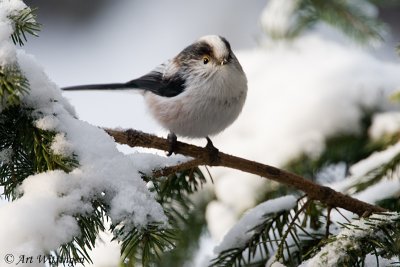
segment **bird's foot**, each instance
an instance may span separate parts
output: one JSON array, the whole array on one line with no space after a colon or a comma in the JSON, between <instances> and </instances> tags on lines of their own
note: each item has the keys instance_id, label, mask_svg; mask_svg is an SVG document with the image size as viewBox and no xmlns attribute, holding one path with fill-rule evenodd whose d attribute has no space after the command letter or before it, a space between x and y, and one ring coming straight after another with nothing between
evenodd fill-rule
<instances>
[{"instance_id":1,"label":"bird's foot","mask_svg":"<svg viewBox=\"0 0 400 267\"><path fill-rule=\"evenodd\" d=\"M217 164L219 160L219 151L213 144L210 138L207 135L206 140L207 138L207 143L205 147L207 149L209 156L209 158L211 165Z\"/></svg>"},{"instance_id":2,"label":"bird's foot","mask_svg":"<svg viewBox=\"0 0 400 267\"><path fill-rule=\"evenodd\" d=\"M175 153L178 143L177 142L177 136L173 133L169 133L167 137L167 139L169 142L168 152L167 155L168 157L172 155L174 153Z\"/></svg>"}]
</instances>

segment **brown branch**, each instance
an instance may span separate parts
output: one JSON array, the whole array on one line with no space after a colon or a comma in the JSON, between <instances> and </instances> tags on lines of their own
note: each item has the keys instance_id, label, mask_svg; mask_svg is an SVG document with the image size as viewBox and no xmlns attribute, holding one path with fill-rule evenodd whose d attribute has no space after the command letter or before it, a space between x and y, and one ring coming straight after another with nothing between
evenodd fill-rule
<instances>
[{"instance_id":1,"label":"brown branch","mask_svg":"<svg viewBox=\"0 0 400 267\"><path fill-rule=\"evenodd\" d=\"M217 158L210 157L209 150L203 148L185 143L179 142L176 148L176 153L191 157L197 161L198 165L221 166L239 170L250 173L290 186L302 191L306 193L310 199L317 200L325 204L329 207L337 207L345 209L354 213L360 216L367 216L374 212L382 212L387 211L380 207L369 204L338 192L328 187L319 185L298 175L278 168L219 152ZM153 135L130 129L125 131L106 129L106 132L114 138L116 142L134 147L141 147L150 148L168 151L169 145L168 140Z\"/></svg>"},{"instance_id":2,"label":"brown branch","mask_svg":"<svg viewBox=\"0 0 400 267\"><path fill-rule=\"evenodd\" d=\"M201 160L197 159L195 159L173 166L169 166L161 169L155 170L153 172L153 176L156 177L166 176L185 170L202 165L203 165L203 162Z\"/></svg>"}]
</instances>

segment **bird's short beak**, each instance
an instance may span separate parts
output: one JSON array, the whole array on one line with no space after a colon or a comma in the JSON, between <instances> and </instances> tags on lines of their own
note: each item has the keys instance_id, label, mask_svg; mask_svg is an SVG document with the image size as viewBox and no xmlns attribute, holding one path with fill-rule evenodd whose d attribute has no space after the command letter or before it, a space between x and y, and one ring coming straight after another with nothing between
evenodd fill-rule
<instances>
[{"instance_id":1,"label":"bird's short beak","mask_svg":"<svg viewBox=\"0 0 400 267\"><path fill-rule=\"evenodd\" d=\"M228 61L225 57L221 62L221 66L227 64L228 62Z\"/></svg>"}]
</instances>

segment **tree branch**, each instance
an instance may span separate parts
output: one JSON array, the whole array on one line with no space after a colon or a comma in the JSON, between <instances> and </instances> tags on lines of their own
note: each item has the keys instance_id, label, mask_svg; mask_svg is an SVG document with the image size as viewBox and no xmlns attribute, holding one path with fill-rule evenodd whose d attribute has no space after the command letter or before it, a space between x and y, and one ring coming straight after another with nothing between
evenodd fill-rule
<instances>
[{"instance_id":1,"label":"tree branch","mask_svg":"<svg viewBox=\"0 0 400 267\"><path fill-rule=\"evenodd\" d=\"M367 216L374 212L384 212L386 210L378 206L372 205L353 198L336 191L328 187L319 185L298 175L278 168L219 152L217 158L210 157L209 150L204 148L192 145L186 143L178 142L175 152L187 156L192 157L197 165L221 166L239 170L257 175L289 186L293 187L306 193L310 199L319 201L325 204L329 207L337 207L345 209L354 213L360 216ZM141 147L150 148L168 151L169 147L169 143L167 139L161 138L156 136L131 129L123 131L119 130L107 129L105 131L114 138L116 142L134 147ZM172 166L164 170L169 172L175 170ZM161 175L162 170L157 174ZM189 161L190 165L194 161Z\"/></svg>"},{"instance_id":2,"label":"tree branch","mask_svg":"<svg viewBox=\"0 0 400 267\"><path fill-rule=\"evenodd\" d=\"M201 160L197 159L193 159L175 166L171 166L156 170L153 171L153 176L156 177L166 176L182 171L187 170L194 167L197 167L204 164Z\"/></svg>"}]
</instances>

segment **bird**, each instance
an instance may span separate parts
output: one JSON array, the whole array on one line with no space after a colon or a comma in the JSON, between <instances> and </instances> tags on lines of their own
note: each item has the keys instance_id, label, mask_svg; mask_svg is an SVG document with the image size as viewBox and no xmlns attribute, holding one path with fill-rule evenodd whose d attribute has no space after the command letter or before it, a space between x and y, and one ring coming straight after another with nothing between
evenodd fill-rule
<instances>
[{"instance_id":1,"label":"bird","mask_svg":"<svg viewBox=\"0 0 400 267\"><path fill-rule=\"evenodd\" d=\"M207 35L200 38L185 48L174 57L159 65L147 74L124 83L94 84L72 86L60 88L65 91L82 90L129 90L133 89L142 91L145 101L151 114L162 127L169 131L168 138L169 143L168 156L174 154L178 145L177 136L192 138L207 138L206 148L215 155L219 151L213 144L210 137L219 134L234 122L242 111L246 99L248 88L246 74L231 48L230 43L223 37L216 35Z\"/></svg>"}]
</instances>

